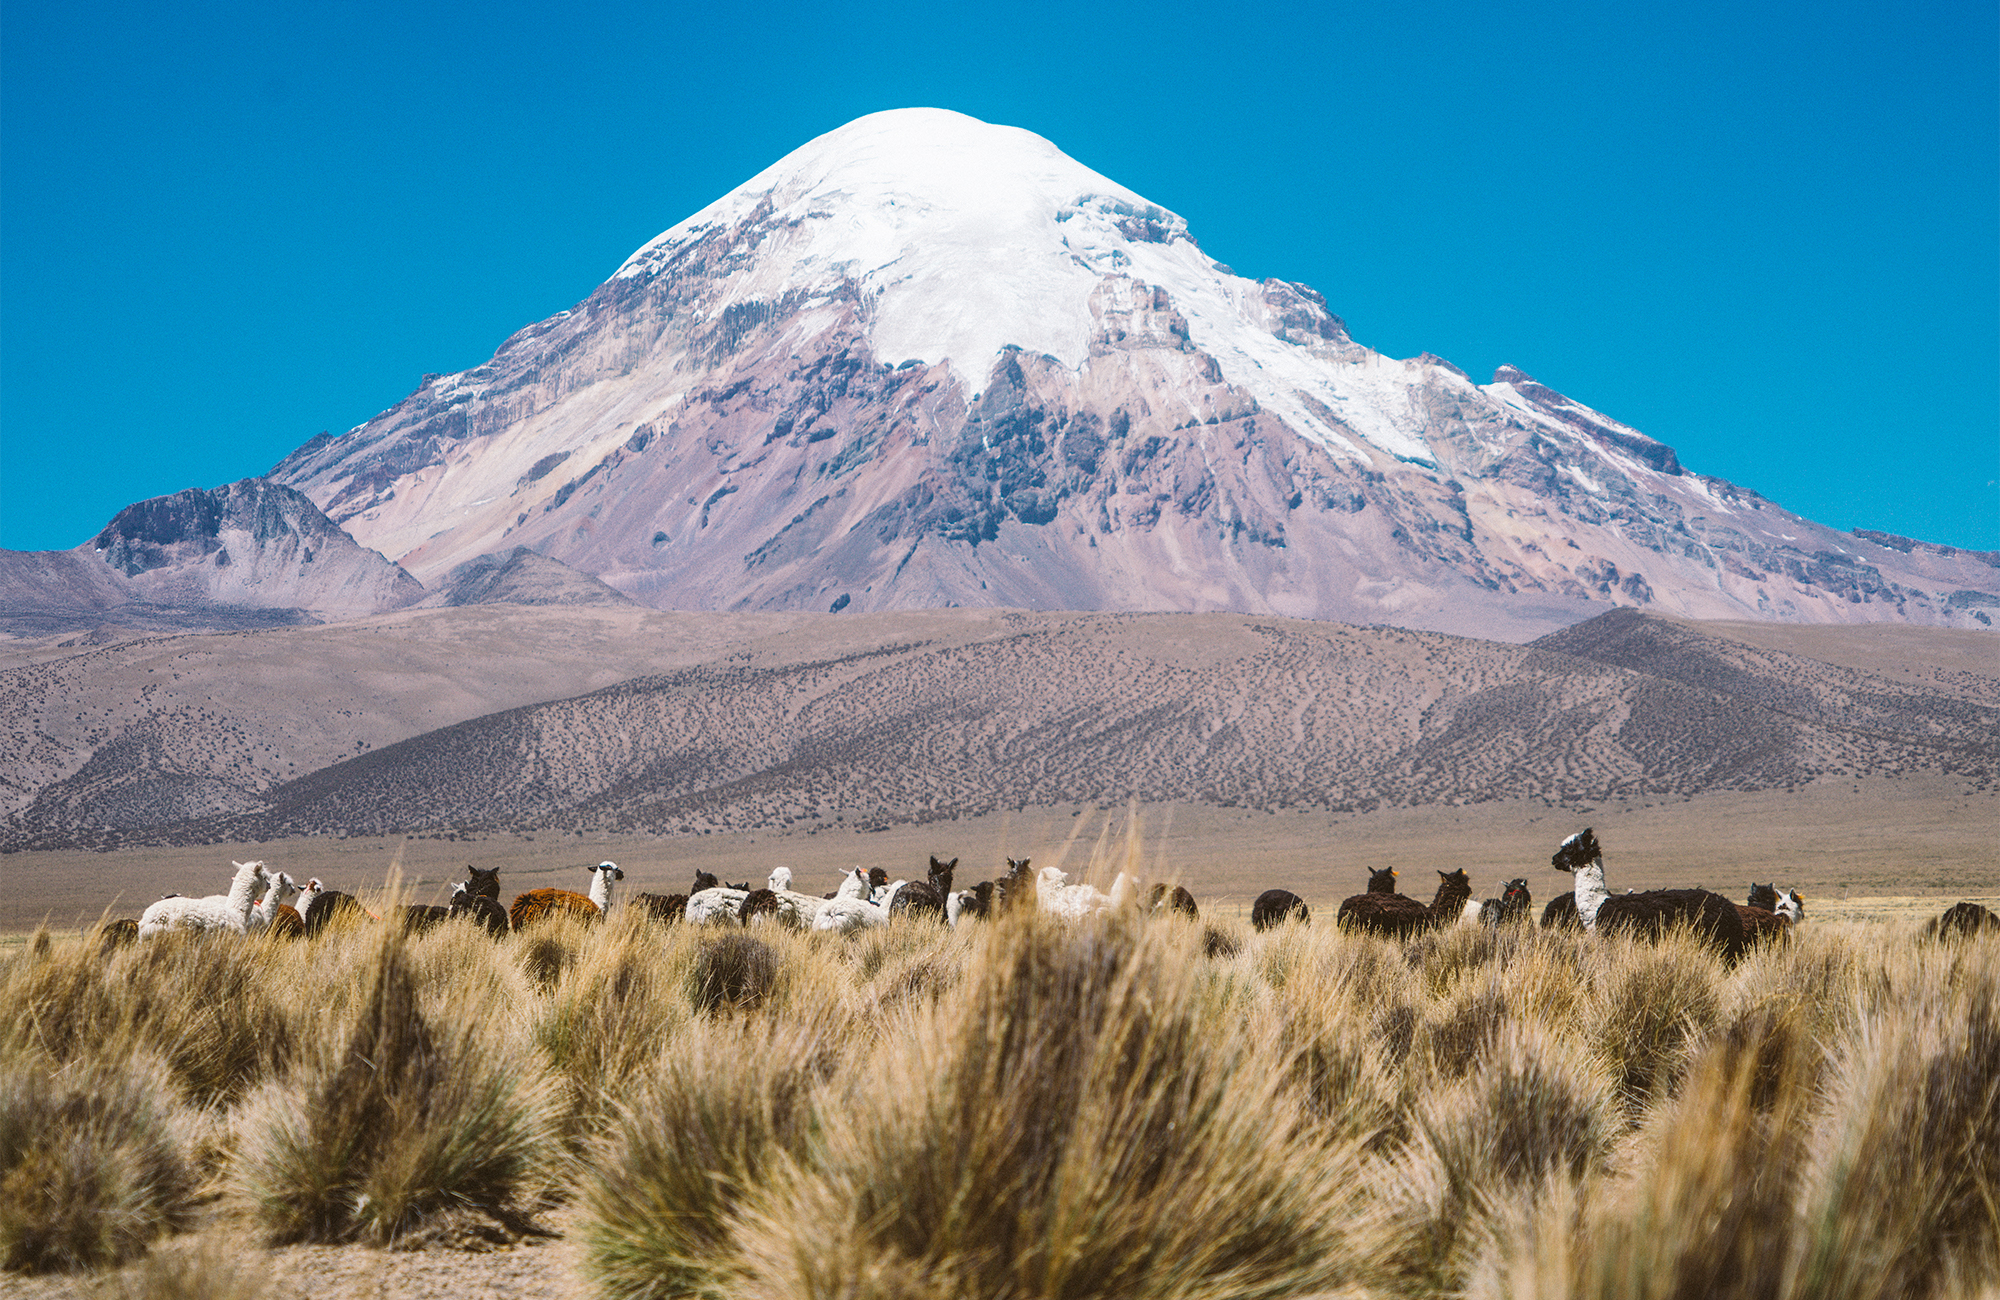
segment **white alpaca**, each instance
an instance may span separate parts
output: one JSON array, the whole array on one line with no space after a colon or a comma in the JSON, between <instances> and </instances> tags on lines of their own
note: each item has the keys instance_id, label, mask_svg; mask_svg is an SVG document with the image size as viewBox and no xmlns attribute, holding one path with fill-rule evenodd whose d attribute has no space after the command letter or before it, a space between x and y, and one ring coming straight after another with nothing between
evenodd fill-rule
<instances>
[{"instance_id":1,"label":"white alpaca","mask_svg":"<svg viewBox=\"0 0 2000 1300\"><path fill-rule=\"evenodd\" d=\"M1795 926L1803 921L1803 899L1795 889L1788 889L1778 894L1778 902L1774 910L1775 915L1786 918Z\"/></svg>"},{"instance_id":2,"label":"white alpaca","mask_svg":"<svg viewBox=\"0 0 2000 1300\"><path fill-rule=\"evenodd\" d=\"M593 875L588 894L590 901L597 905L601 916L608 917L613 902L614 882L623 880L624 873L615 863L605 860L592 869Z\"/></svg>"},{"instance_id":3,"label":"white alpaca","mask_svg":"<svg viewBox=\"0 0 2000 1300\"><path fill-rule=\"evenodd\" d=\"M1037 895L1041 909L1055 915L1074 918L1096 915L1107 911L1124 909L1134 904L1139 880L1125 873L1119 872L1110 895L1087 884L1069 885L1067 874L1052 866L1039 872Z\"/></svg>"},{"instance_id":4,"label":"white alpaca","mask_svg":"<svg viewBox=\"0 0 2000 1300\"><path fill-rule=\"evenodd\" d=\"M269 878L269 887L263 897L254 904L250 914L247 927L250 932L258 932L267 928L278 907L291 904L302 895L302 887L287 873L281 872Z\"/></svg>"},{"instance_id":5,"label":"white alpaca","mask_svg":"<svg viewBox=\"0 0 2000 1300\"><path fill-rule=\"evenodd\" d=\"M250 914L255 903L258 886L268 880L264 862L253 861L248 863L232 863L236 870L227 894L197 898L171 897L159 900L146 908L139 922L139 936L143 938L174 929L201 931L227 931L240 934L248 932Z\"/></svg>"},{"instance_id":6,"label":"white alpaca","mask_svg":"<svg viewBox=\"0 0 2000 1300\"><path fill-rule=\"evenodd\" d=\"M810 929L822 908L829 900L796 892L791 889L793 874L789 868L781 866L771 872L766 885L777 897L778 908L775 914L782 923L801 929Z\"/></svg>"},{"instance_id":7,"label":"white alpaca","mask_svg":"<svg viewBox=\"0 0 2000 1300\"><path fill-rule=\"evenodd\" d=\"M897 895L908 882L898 881L886 887L879 902L870 898L866 872L857 867L843 883L833 900L824 900L810 922L811 930L844 933L849 933L862 928L887 924L891 905Z\"/></svg>"},{"instance_id":8,"label":"white alpaca","mask_svg":"<svg viewBox=\"0 0 2000 1300\"><path fill-rule=\"evenodd\" d=\"M684 918L686 923L692 925L717 924L739 924L741 906L749 891L723 886L698 891L688 898Z\"/></svg>"}]
</instances>

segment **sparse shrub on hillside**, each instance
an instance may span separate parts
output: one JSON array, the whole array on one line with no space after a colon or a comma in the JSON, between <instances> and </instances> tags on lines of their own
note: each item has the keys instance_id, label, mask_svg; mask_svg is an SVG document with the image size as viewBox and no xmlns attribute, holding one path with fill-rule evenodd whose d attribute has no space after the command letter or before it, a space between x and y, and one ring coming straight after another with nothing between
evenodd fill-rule
<instances>
[{"instance_id":1,"label":"sparse shrub on hillside","mask_svg":"<svg viewBox=\"0 0 2000 1300\"><path fill-rule=\"evenodd\" d=\"M422 1015L401 936L386 926L378 935L369 991L346 1026L294 1080L267 1085L246 1107L244 1137L233 1174L239 1191L273 1241L365 1239L380 1243L395 1239L431 1213L459 1206L498 1214L537 1177L552 1155L556 1118L553 1090L502 1010L467 998L457 1022L433 1025Z\"/></svg>"},{"instance_id":2,"label":"sparse shrub on hillside","mask_svg":"<svg viewBox=\"0 0 2000 1300\"><path fill-rule=\"evenodd\" d=\"M191 1213L194 1177L172 1127L178 1105L166 1070L150 1059L80 1060L58 1067L34 1053L10 1052L0 1064L0 1267L25 1272L69 1271L113 1265L142 1253L155 1238L181 1226Z\"/></svg>"}]
</instances>

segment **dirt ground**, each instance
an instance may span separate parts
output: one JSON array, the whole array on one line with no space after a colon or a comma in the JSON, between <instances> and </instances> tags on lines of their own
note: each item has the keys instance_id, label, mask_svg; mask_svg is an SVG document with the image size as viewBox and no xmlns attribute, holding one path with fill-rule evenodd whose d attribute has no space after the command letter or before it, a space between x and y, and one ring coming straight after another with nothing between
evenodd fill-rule
<instances>
[{"instance_id":1,"label":"dirt ground","mask_svg":"<svg viewBox=\"0 0 2000 1300\"><path fill-rule=\"evenodd\" d=\"M2000 892L2000 794L1968 792L1961 783L1919 778L1824 781L1794 793L1724 794L1632 805L1554 807L1537 801L1379 811L1370 814L1266 813L1208 806L1149 805L1138 808L1131 857L1147 879L1179 879L1213 912L1241 915L1264 888L1287 887L1318 906L1360 891L1371 867L1395 866L1404 892L1426 898L1435 886L1431 871L1466 868L1480 897L1497 896L1505 879L1524 875L1537 902L1571 887L1547 862L1560 839L1588 825L1605 845L1608 884L1615 890L1700 886L1740 898L1755 879L1802 890L1812 917L1876 914L1875 899L1906 899L1917 912L1964 898L1992 902ZM164 893L209 894L226 887L231 862L260 858L280 869L367 897L398 878L407 902L443 902L467 863L501 867L503 896L545 885L587 889L586 865L609 858L626 869L625 892L685 892L696 868L730 881L760 883L775 865L791 866L797 889L824 893L852 865L883 865L896 877L921 875L929 854L960 858L960 884L1003 875L1006 857L1029 856L1076 873L1108 875L1127 861L1128 808L1069 805L870 832L771 832L680 837L544 834L463 839L327 838L178 848L0 854L0 935L90 926L102 915L133 916Z\"/></svg>"}]
</instances>

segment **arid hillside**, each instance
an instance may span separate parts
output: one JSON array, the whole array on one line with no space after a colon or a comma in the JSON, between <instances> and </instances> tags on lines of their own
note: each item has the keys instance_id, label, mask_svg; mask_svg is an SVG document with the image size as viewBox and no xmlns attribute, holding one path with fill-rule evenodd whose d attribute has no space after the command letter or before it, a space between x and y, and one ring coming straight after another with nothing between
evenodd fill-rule
<instances>
[{"instance_id":1,"label":"arid hillside","mask_svg":"<svg viewBox=\"0 0 2000 1300\"><path fill-rule=\"evenodd\" d=\"M1987 634L1909 628L1879 655L1892 673L1844 642L1877 629L1814 628L1785 649L1747 643L1708 626L1619 611L1524 647L1404 630L1230 615L1033 614L981 611L845 616L713 616L494 607L392 615L362 624L209 637L156 638L27 664L0 675L0 695L17 721L7 841L13 848L260 841L292 836L545 829L652 834L896 824L1059 804L1186 803L1227 808L1350 811L1529 799L1558 803L1797 788L1831 778L1939 775L1980 791L2000 781L2000 673L1976 671Z\"/></svg>"}]
</instances>

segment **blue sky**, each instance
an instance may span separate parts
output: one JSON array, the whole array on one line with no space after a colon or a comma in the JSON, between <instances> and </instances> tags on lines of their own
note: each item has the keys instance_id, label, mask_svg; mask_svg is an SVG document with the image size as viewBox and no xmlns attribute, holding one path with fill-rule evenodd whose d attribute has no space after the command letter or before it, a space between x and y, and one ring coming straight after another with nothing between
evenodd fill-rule
<instances>
[{"instance_id":1,"label":"blue sky","mask_svg":"<svg viewBox=\"0 0 2000 1300\"><path fill-rule=\"evenodd\" d=\"M1244 274L1298 280L1319 288L1359 341L1400 357L1431 350L1483 380L1503 361L1676 447L1690 468L1735 480L1821 522L2000 550L2000 42L1993 3L1426 6L1006 5L111 5L92 0L10 0L0 14L0 547L73 547L129 501L260 473L321 428L341 432L401 399L426 374L477 365L514 329L576 303L644 241L813 136L880 108L933 105L1036 131L1091 167L1185 216L1206 252Z\"/></svg>"}]
</instances>

